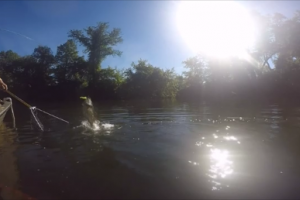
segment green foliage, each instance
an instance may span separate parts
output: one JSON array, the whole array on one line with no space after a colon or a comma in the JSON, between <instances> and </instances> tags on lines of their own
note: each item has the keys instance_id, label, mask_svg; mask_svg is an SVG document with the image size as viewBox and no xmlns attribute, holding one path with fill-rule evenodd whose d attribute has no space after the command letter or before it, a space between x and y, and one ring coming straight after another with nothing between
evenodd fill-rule
<instances>
[{"instance_id":1,"label":"green foliage","mask_svg":"<svg viewBox=\"0 0 300 200\"><path fill-rule=\"evenodd\" d=\"M173 69L171 70L163 70L157 67L155 67L150 64L148 64L146 60L139 60L137 64L133 62L130 68L125 71L125 75L126 79L122 87L122 97L131 99L135 98L140 99L153 99L170 98L174 98L178 90L178 84L175 78L176 76Z\"/></svg>"},{"instance_id":2,"label":"green foliage","mask_svg":"<svg viewBox=\"0 0 300 200\"><path fill-rule=\"evenodd\" d=\"M17 60L20 59L20 56L16 53L10 50L5 52L4 51L0 52L0 75L2 79L6 81L7 84L12 84L13 82L14 77L13 74L15 73L13 73L15 69L14 70L14 66Z\"/></svg>"},{"instance_id":3,"label":"green foliage","mask_svg":"<svg viewBox=\"0 0 300 200\"><path fill-rule=\"evenodd\" d=\"M57 47L57 52L55 58L55 66L54 71L55 85L60 87L59 91L65 91L63 94L67 95L74 98L79 94L81 89L84 89L87 85L88 74L87 67L87 63L83 58L78 55L77 47L74 41L70 39L65 43Z\"/></svg>"},{"instance_id":4,"label":"green foliage","mask_svg":"<svg viewBox=\"0 0 300 200\"><path fill-rule=\"evenodd\" d=\"M97 81L97 73L100 69L102 61L108 56L115 56L115 55L119 56L123 53L121 51L113 49L114 46L124 41L120 35L121 31L115 28L111 31L108 31L109 26L108 23L103 23L99 22L96 26L90 26L83 30L71 30L69 33L69 37L73 39L78 42L86 48L84 52L88 54L89 72L91 76L92 81ZM95 82L92 82L92 84L95 84Z\"/></svg>"},{"instance_id":5,"label":"green foliage","mask_svg":"<svg viewBox=\"0 0 300 200\"><path fill-rule=\"evenodd\" d=\"M173 69L163 69L155 66L142 59L132 63L130 67L123 71L109 67L101 68L102 61L109 56L120 56L122 52L114 48L122 41L120 29L113 29L109 31L108 23L99 23L95 26L90 26L82 30L72 30L67 34L71 39L58 46L55 56L48 46L37 46L31 55L21 56L11 50L0 52L0 76L8 85L11 90L17 91L30 98L48 100L53 100L60 96L59 100L78 99L78 96L85 95L100 100L129 99L172 99L177 98L187 100L202 100L222 102L227 100L231 101L236 99L249 100L260 98L266 98L295 97L300 98L300 10L290 19L278 13L265 16L256 12L251 13L258 27L257 39L253 48L248 50L249 57L244 59L233 57L226 59L219 59L199 55L186 59L183 63L185 70L181 75L176 74ZM88 59L78 55L76 43L83 45ZM274 67L270 66L273 61Z\"/></svg>"},{"instance_id":6,"label":"green foliage","mask_svg":"<svg viewBox=\"0 0 300 200\"><path fill-rule=\"evenodd\" d=\"M203 59L197 56L190 58L183 62L184 66L188 71L184 71L183 74L186 78L187 84L186 82L187 86L190 86L196 84L201 84L206 80L207 76L208 76L207 71L206 61Z\"/></svg>"},{"instance_id":7,"label":"green foliage","mask_svg":"<svg viewBox=\"0 0 300 200\"><path fill-rule=\"evenodd\" d=\"M108 67L109 68L102 69L99 71L97 79L96 84L93 88L93 90L89 92L93 98L100 99L106 99L104 100L111 99L118 99L119 97L117 91L119 87L120 87L124 80L124 78L119 70ZM93 91L98 91L96 92Z\"/></svg>"},{"instance_id":8,"label":"green foliage","mask_svg":"<svg viewBox=\"0 0 300 200\"><path fill-rule=\"evenodd\" d=\"M36 89L40 89L42 90L47 86L53 84L53 77L48 75L50 75L54 72L52 68L55 62L55 59L53 54L50 48L46 46L40 46L36 48L35 48L33 53L31 57L32 57L33 61L32 65L29 70L32 70L31 77L32 75L32 84Z\"/></svg>"}]
</instances>

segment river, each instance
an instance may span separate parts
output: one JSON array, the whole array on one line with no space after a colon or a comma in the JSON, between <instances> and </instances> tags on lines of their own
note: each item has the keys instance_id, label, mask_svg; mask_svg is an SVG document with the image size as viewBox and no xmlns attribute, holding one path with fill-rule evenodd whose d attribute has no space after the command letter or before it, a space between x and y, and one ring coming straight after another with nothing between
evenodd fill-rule
<instances>
[{"instance_id":1,"label":"river","mask_svg":"<svg viewBox=\"0 0 300 200\"><path fill-rule=\"evenodd\" d=\"M148 103L102 103L95 106L99 119L103 125L97 132L80 126L83 121L80 104L73 103L62 105L39 105L40 108L70 121L70 126L53 119L39 118L48 125L47 131L41 132L32 128L29 110L15 103L15 112L18 130L13 130L9 113L0 130L0 199L12 199L19 195L18 199L81 199L120 198L164 198L181 199L185 198L210 199L234 198L239 199L266 199L299 198L300 178L300 106L285 104L264 104L253 106L213 106L178 102Z\"/></svg>"}]
</instances>

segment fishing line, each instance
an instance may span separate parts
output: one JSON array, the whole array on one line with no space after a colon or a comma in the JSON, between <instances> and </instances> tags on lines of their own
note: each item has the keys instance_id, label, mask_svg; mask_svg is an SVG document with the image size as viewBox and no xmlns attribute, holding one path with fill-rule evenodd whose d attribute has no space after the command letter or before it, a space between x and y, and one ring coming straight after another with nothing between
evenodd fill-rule
<instances>
[{"instance_id":1,"label":"fishing line","mask_svg":"<svg viewBox=\"0 0 300 200\"><path fill-rule=\"evenodd\" d=\"M37 116L36 108L35 107L31 107L30 110L33 117L35 121L41 130L44 131L44 127L43 124L42 124Z\"/></svg>"},{"instance_id":2,"label":"fishing line","mask_svg":"<svg viewBox=\"0 0 300 200\"><path fill-rule=\"evenodd\" d=\"M27 103L9 91L7 90L4 91L6 92L10 95L16 99L24 105L29 108L32 115L36 123L42 131L44 131L44 127L43 125L37 116L37 111L39 111L49 116L59 120L66 123L70 123L69 122L65 120L54 115L42 110L32 106Z\"/></svg>"},{"instance_id":3,"label":"fishing line","mask_svg":"<svg viewBox=\"0 0 300 200\"><path fill-rule=\"evenodd\" d=\"M33 107L35 108L35 109L47 115L57 119L64 122L69 123L69 122L52 114L49 113L38 108Z\"/></svg>"}]
</instances>

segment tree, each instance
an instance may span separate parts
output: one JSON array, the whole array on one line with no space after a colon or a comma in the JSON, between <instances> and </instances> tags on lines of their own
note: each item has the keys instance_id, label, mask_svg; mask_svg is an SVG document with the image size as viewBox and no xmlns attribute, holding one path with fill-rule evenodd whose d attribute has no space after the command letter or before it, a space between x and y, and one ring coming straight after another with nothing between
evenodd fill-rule
<instances>
[{"instance_id":1,"label":"tree","mask_svg":"<svg viewBox=\"0 0 300 200\"><path fill-rule=\"evenodd\" d=\"M206 61L202 58L200 56L196 56L191 58L190 58L183 62L184 66L184 67L188 70L183 72L184 75L187 80L187 85L200 84L202 84L206 77L207 76L206 71L207 70Z\"/></svg>"},{"instance_id":2,"label":"tree","mask_svg":"<svg viewBox=\"0 0 300 200\"><path fill-rule=\"evenodd\" d=\"M187 60L183 61L184 67L187 70L183 72L184 78L183 76L184 85L183 87L181 86L178 96L179 98L190 99L196 99L200 98L201 94L203 91L203 86L206 81L208 81L209 75L208 63L208 59L199 55L187 59ZM179 81L180 80L178 76L177 81ZM180 82L178 82L179 87L180 86Z\"/></svg>"},{"instance_id":3,"label":"tree","mask_svg":"<svg viewBox=\"0 0 300 200\"><path fill-rule=\"evenodd\" d=\"M39 47L35 48L33 54L30 56L34 59L32 60L36 63L34 65L30 66L28 70L32 70L35 72L31 74L32 76L33 85L37 88L41 89L52 84L53 84L53 76L50 75L53 73L53 66L55 62L55 59L51 49L49 47L45 46L37 46Z\"/></svg>"},{"instance_id":4,"label":"tree","mask_svg":"<svg viewBox=\"0 0 300 200\"><path fill-rule=\"evenodd\" d=\"M122 84L124 82L124 78L122 74L119 70L111 68L112 67L108 67L104 69L102 69L100 70L99 75L99 79L97 82L97 86L96 84L95 89L98 92L92 95L98 99L116 99L120 98L119 95L119 91L118 93L119 88Z\"/></svg>"},{"instance_id":5,"label":"tree","mask_svg":"<svg viewBox=\"0 0 300 200\"><path fill-rule=\"evenodd\" d=\"M136 63L132 63L131 67L125 71L125 76L126 78L124 83L122 86L122 94L123 98L150 99L172 98L176 96L178 89L178 85L175 80L176 75L173 70L163 70L150 64L145 60L140 60Z\"/></svg>"},{"instance_id":6,"label":"tree","mask_svg":"<svg viewBox=\"0 0 300 200\"><path fill-rule=\"evenodd\" d=\"M257 31L256 40L254 45L254 49L250 52L250 54L257 62L262 70L270 70L270 66L269 61L272 57L274 54L272 47L272 35L270 27L271 21L270 23L270 19L268 16L264 16L257 12L258 11L254 11L251 13L253 19L256 26Z\"/></svg>"},{"instance_id":7,"label":"tree","mask_svg":"<svg viewBox=\"0 0 300 200\"><path fill-rule=\"evenodd\" d=\"M56 81L61 84L73 80L81 81L85 78L86 72L86 65L82 64L84 63L84 59L83 57L79 57L78 54L77 47L73 40L68 40L67 42L57 47L57 52L55 57L56 63L56 67L54 73L55 73Z\"/></svg>"},{"instance_id":8,"label":"tree","mask_svg":"<svg viewBox=\"0 0 300 200\"><path fill-rule=\"evenodd\" d=\"M123 41L120 35L120 29L115 28L109 32L108 30L109 26L108 23L103 23L99 22L96 26L90 26L86 29L82 30L71 30L69 33L69 37L73 39L78 42L86 48L84 52L88 54L89 72L91 79L93 84L95 84L97 80L97 74L100 70L102 61L108 56L116 56L114 55L120 56L122 52L118 50L113 49L114 46Z\"/></svg>"},{"instance_id":9,"label":"tree","mask_svg":"<svg viewBox=\"0 0 300 200\"><path fill-rule=\"evenodd\" d=\"M10 50L8 51L1 51L0 54L0 77L5 80L6 83L10 85L12 84L13 80L13 74L15 69L14 65L17 60L20 59L20 56L16 53Z\"/></svg>"}]
</instances>

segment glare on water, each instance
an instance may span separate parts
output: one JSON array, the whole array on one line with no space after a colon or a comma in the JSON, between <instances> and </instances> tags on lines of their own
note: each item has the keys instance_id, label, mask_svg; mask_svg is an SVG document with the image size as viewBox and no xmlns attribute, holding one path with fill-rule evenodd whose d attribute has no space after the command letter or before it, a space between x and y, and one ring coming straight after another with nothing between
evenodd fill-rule
<instances>
[{"instance_id":1,"label":"glare on water","mask_svg":"<svg viewBox=\"0 0 300 200\"><path fill-rule=\"evenodd\" d=\"M253 110L241 114L238 110L230 109L225 114L213 107L193 107L176 105L153 108L146 107L141 109L133 107L109 108L104 107L100 112L100 120L90 126L87 121L76 122L78 126L67 130L41 134L28 129L29 125L25 123L24 127L20 126L17 132L0 132L0 142L8 144L0 146L0 161L6 162L5 152L9 153L8 148L11 144L1 138L10 137L17 149L12 155L17 157L17 167L22 175L21 187L27 192L37 197L53 195L58 198L62 194L66 198L113 198L127 197L132 198L152 197L161 198L192 198L197 199L206 197L211 199L234 198L239 199L245 197L266 199L298 196L297 189L300 184L297 178L299 171L299 141L298 133L300 109L293 109L288 114L273 112L275 108L257 109L253 115ZM0 186L6 179L2 178L0 169ZM47 193L49 187L51 194Z\"/></svg>"},{"instance_id":2,"label":"glare on water","mask_svg":"<svg viewBox=\"0 0 300 200\"><path fill-rule=\"evenodd\" d=\"M214 177L219 176L223 178L224 178L228 175L230 175L233 171L232 167L233 163L233 162L229 160L229 152L226 150L215 149L211 149L210 159L211 163L210 172L214 175L210 177ZM217 176L214 176L215 175Z\"/></svg>"}]
</instances>

